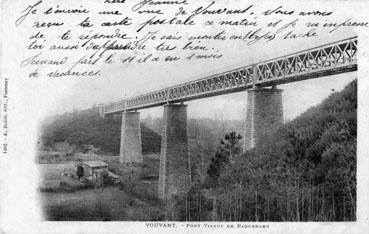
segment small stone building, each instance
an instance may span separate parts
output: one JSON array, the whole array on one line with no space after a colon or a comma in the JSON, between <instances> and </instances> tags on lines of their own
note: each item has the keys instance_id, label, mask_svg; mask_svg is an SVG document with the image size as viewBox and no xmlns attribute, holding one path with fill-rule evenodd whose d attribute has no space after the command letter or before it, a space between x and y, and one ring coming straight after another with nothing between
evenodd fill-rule
<instances>
[{"instance_id":1,"label":"small stone building","mask_svg":"<svg viewBox=\"0 0 369 234\"><path fill-rule=\"evenodd\" d=\"M108 164L102 161L85 161L81 163L81 164L84 170L84 177L90 180L95 182L99 180L101 177L103 173L108 173Z\"/></svg>"}]
</instances>

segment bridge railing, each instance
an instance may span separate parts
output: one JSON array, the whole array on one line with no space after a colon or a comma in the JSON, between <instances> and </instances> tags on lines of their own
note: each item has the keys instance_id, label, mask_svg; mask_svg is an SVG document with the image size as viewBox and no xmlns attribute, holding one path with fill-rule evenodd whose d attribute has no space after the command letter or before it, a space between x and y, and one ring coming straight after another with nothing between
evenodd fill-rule
<instances>
[{"instance_id":1,"label":"bridge railing","mask_svg":"<svg viewBox=\"0 0 369 234\"><path fill-rule=\"evenodd\" d=\"M263 87L331 75L357 70L357 37L354 37L339 41L317 47L258 63L220 73L177 85L129 98L103 106L103 113L108 114L115 113L127 110L134 110L163 105L163 104L168 103L180 102L229 93L242 91L254 87Z\"/></svg>"}]
</instances>

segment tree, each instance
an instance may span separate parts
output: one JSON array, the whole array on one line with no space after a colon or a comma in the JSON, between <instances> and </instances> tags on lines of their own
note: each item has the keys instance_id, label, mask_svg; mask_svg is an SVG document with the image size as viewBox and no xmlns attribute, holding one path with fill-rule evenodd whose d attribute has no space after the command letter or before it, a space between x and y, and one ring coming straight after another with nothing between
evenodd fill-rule
<instances>
[{"instance_id":1,"label":"tree","mask_svg":"<svg viewBox=\"0 0 369 234\"><path fill-rule=\"evenodd\" d=\"M205 196L203 191L198 184L194 184L187 193L180 195L175 197L175 210L177 214L177 219L180 221L205 221L209 220L209 216L212 209L212 201Z\"/></svg>"},{"instance_id":2,"label":"tree","mask_svg":"<svg viewBox=\"0 0 369 234\"><path fill-rule=\"evenodd\" d=\"M242 137L239 133L237 136L236 132L232 132L227 134L226 134L223 140L221 140L219 148L212 159L211 160L210 164L207 171L208 177L208 185L212 186L217 185L218 179L222 171L226 165L231 164L229 163L234 164L234 158L241 150L240 146L238 144Z\"/></svg>"}]
</instances>

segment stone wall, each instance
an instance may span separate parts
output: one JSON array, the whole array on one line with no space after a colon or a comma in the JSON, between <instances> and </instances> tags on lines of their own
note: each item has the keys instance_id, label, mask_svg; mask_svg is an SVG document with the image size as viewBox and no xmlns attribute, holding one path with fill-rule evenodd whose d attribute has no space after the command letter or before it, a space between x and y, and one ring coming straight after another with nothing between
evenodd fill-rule
<instances>
[{"instance_id":1,"label":"stone wall","mask_svg":"<svg viewBox=\"0 0 369 234\"><path fill-rule=\"evenodd\" d=\"M262 136L266 134L283 123L283 114L282 91L284 90L273 88L256 88L247 91L247 103L246 122L246 126L244 134L244 144L243 148L246 150L250 149L256 146L258 142L262 140Z\"/></svg>"}]
</instances>

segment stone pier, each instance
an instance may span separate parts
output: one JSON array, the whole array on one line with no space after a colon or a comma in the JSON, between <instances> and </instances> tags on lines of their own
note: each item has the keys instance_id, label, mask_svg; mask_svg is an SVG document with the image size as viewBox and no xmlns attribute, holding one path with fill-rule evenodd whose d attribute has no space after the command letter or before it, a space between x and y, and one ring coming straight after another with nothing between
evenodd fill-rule
<instances>
[{"instance_id":1,"label":"stone pier","mask_svg":"<svg viewBox=\"0 0 369 234\"><path fill-rule=\"evenodd\" d=\"M247 91L247 101L246 122L246 126L244 134L244 142L243 149L246 150L253 148L262 140L263 135L268 133L272 129L283 123L283 115L282 92L283 90L274 87L272 88L254 88Z\"/></svg>"},{"instance_id":2,"label":"stone pier","mask_svg":"<svg viewBox=\"0 0 369 234\"><path fill-rule=\"evenodd\" d=\"M159 198L166 201L171 199L173 195L186 192L189 186L190 179L189 170L188 139L187 141L187 106L182 104L168 104L164 106L163 125L163 129L161 143L160 168L159 173L159 185L158 192Z\"/></svg>"},{"instance_id":3,"label":"stone pier","mask_svg":"<svg viewBox=\"0 0 369 234\"><path fill-rule=\"evenodd\" d=\"M141 139L140 116L140 112L122 112L121 138L120 151L119 163L131 163L142 162L142 150Z\"/></svg>"}]
</instances>

